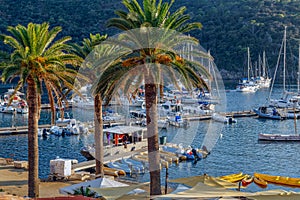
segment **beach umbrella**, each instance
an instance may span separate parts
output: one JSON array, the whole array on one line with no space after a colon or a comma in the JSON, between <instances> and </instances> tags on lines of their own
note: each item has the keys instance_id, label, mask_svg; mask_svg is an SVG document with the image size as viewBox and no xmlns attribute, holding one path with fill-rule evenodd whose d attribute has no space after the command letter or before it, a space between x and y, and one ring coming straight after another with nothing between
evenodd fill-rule
<instances>
[{"instance_id":1,"label":"beach umbrella","mask_svg":"<svg viewBox=\"0 0 300 200\"><path fill-rule=\"evenodd\" d=\"M196 186L199 183L203 183L209 186L221 187L228 188L238 188L238 184L229 182L218 178L206 175L200 175L198 176L194 176L181 178L169 180L169 182L185 184L186 185L192 187Z\"/></svg>"},{"instance_id":2,"label":"beach umbrella","mask_svg":"<svg viewBox=\"0 0 300 200\"><path fill-rule=\"evenodd\" d=\"M137 194L139 194L139 197L143 197L145 200L146 195L146 191L145 190L137 189L138 188L145 184L138 184L136 185L124 186L120 187L102 188L88 188L91 190L95 192L100 196L105 198L107 200L114 200L119 198L124 199L123 196L129 194L130 199L133 199L132 197ZM140 193L145 193L145 195L140 195ZM133 198L135 199L137 198Z\"/></svg>"},{"instance_id":3,"label":"beach umbrella","mask_svg":"<svg viewBox=\"0 0 300 200\"><path fill-rule=\"evenodd\" d=\"M183 191L184 192L179 192L175 194L171 194L155 196L155 198L164 198L183 199L203 198L210 198L229 197L238 197L251 196L251 193L237 191L235 190L229 190L224 187L216 186L209 186L201 182L198 182L195 186L190 189Z\"/></svg>"},{"instance_id":4,"label":"beach umbrella","mask_svg":"<svg viewBox=\"0 0 300 200\"><path fill-rule=\"evenodd\" d=\"M59 189L59 192L62 194L74 194L76 190L80 189L81 188L85 189L89 187L96 188L104 188L121 187L128 186L128 184L126 184L107 178L98 178L98 179L87 181L79 183L64 187Z\"/></svg>"}]
</instances>

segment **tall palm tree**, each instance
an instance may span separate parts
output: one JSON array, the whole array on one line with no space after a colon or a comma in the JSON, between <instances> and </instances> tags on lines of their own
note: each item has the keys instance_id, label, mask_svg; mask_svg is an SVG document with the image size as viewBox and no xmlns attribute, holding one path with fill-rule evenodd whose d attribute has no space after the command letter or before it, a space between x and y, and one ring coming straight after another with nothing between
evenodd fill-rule
<instances>
[{"instance_id":1,"label":"tall palm tree","mask_svg":"<svg viewBox=\"0 0 300 200\"><path fill-rule=\"evenodd\" d=\"M73 88L74 77L77 75L77 71L66 67L67 64L77 65L80 61L79 57L71 53L67 53L72 49L70 45L66 44L72 37L66 37L56 40L57 35L61 32L62 28L60 27L55 27L49 30L49 23L36 24L30 23L26 27L21 25L14 27L9 26L7 30L11 35L0 35L3 42L12 48L9 61L3 65L2 81L7 81L18 77L18 82L15 91L22 87L27 85L27 99L29 111L28 118L28 162L29 166L28 185L28 197L39 197L38 160L39 156L38 149L38 125L41 101L42 87L43 83L45 85L50 97L50 103L54 108L54 97L61 95L61 91L62 87Z\"/></svg>"},{"instance_id":2,"label":"tall palm tree","mask_svg":"<svg viewBox=\"0 0 300 200\"><path fill-rule=\"evenodd\" d=\"M159 161L159 153L157 119L157 92L159 88L157 79L161 78L162 71L161 64L169 66L180 74L184 79L184 84L188 86L207 87L199 73L207 73L203 66L197 64L189 61L179 56L179 53L170 51L167 46L164 46L165 49L158 45L150 47L136 48L131 54L127 54L124 58L123 67L132 68L138 66L145 66L140 69L143 73L143 79L145 83L146 112L147 118L148 150L150 168L150 195L161 195L161 187ZM131 29L142 28L141 32L145 31L145 27L155 27L162 28L164 37L159 38L166 42L176 41L168 35L168 30L172 30L184 33L192 30L201 28L201 24L196 22L194 23L189 23L190 15L184 14L186 8L182 7L172 12L170 10L174 0L169 3L155 0L143 0L142 6L135 0L123 0L122 2L128 11L118 10L114 13L118 14L118 18L111 18L108 23L108 27L115 27L121 30L130 32ZM130 36L124 38L133 42L139 47L143 44L145 40L141 41L140 33L134 34L129 33ZM155 63L154 67L151 71L146 63ZM146 30L146 34L152 34ZM145 37L147 42L149 37ZM171 76L173 73L169 71ZM197 69L201 72L196 71Z\"/></svg>"},{"instance_id":3,"label":"tall palm tree","mask_svg":"<svg viewBox=\"0 0 300 200\"><path fill-rule=\"evenodd\" d=\"M102 112L103 98L104 94L97 93L93 93L94 97L94 126L95 124L94 130L95 150L96 174L98 174L102 177L104 177L104 168L103 135L103 127ZM101 42L105 41L107 37L107 35L94 34L90 34L90 38L86 38L83 40L81 45L75 44L71 45L73 46L73 52L79 56L84 59L92 52L97 45L101 44ZM83 71L79 71L87 76L92 80L94 80L96 76L95 75L95 71L96 69L91 68L88 66L87 69L83 69ZM87 66L88 65L83 65L83 66Z\"/></svg>"}]
</instances>

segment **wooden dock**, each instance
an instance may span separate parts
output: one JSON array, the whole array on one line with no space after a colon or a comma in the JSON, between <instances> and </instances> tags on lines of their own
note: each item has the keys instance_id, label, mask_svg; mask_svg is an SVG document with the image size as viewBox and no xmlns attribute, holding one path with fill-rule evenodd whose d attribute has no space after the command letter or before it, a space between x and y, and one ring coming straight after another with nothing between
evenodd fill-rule
<instances>
[{"instance_id":1,"label":"wooden dock","mask_svg":"<svg viewBox=\"0 0 300 200\"><path fill-rule=\"evenodd\" d=\"M1 127L0 130L0 135L6 135L23 134L27 134L28 130L28 127L26 126L16 126L12 127ZM248 110L250 111L238 111L222 113L219 114L224 115L236 118L245 117L250 117L257 116L257 114L252 111ZM184 116L183 119L185 119L189 121L196 121L209 120L211 119L211 115L194 115L192 116L187 116L189 117ZM124 125L125 123L125 121L112 121L108 122L104 122L104 127L109 127L119 125ZM52 125L48 124L43 124L45 125L39 125L39 128L51 128ZM65 126L68 124L62 124L60 123L55 125L61 126Z\"/></svg>"},{"instance_id":2,"label":"wooden dock","mask_svg":"<svg viewBox=\"0 0 300 200\"><path fill-rule=\"evenodd\" d=\"M12 127L1 127L0 130L0 135L6 135L23 134L27 134L28 132L28 126L14 126ZM39 125L39 128L51 128L52 125L48 124L44 124L46 125Z\"/></svg>"}]
</instances>

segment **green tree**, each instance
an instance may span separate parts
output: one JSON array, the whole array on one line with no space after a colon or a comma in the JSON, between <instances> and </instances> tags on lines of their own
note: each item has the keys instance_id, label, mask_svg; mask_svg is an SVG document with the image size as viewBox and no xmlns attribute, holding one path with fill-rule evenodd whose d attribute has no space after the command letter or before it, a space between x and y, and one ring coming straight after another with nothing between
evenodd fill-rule
<instances>
[{"instance_id":1,"label":"green tree","mask_svg":"<svg viewBox=\"0 0 300 200\"><path fill-rule=\"evenodd\" d=\"M188 81L189 79L193 86L201 87L206 86L200 75L195 72L194 63L189 62L180 57L178 53L163 49L158 45L155 47L142 48L124 56L122 66L129 69L139 66L145 66L141 69L142 73L140 80L145 80L146 116L147 120L148 148L150 171L150 195L157 195L161 194L161 187L159 161L159 153L157 119L157 92L159 88L158 84L162 82L158 80L161 76L162 68L160 68L161 64L168 66L184 77L184 84L189 86ZM170 10L175 0L173 0L169 3L163 3L162 0L158 1L154 0L143 0L142 6L135 0L123 0L122 2L127 9L127 11L117 10L115 13L120 17L116 18L111 18L108 23L108 27L115 27L121 30L126 31L138 28L153 27L161 28L167 30L165 35L159 38L165 42L168 41L168 45L172 47L172 41L179 42L167 35L168 30L174 30L183 33L188 32L192 30L201 28L201 23L188 23L190 16L183 13L186 11L186 7L181 7L173 12ZM141 41L139 37L144 37L137 33L136 37L133 36L123 37L139 46L146 41ZM152 70L147 67L147 63L155 63L155 65L150 65L158 70ZM202 65L199 69L203 72L206 72ZM145 34L150 34L146 29ZM133 76L131 80L137 80ZM159 73L152 73L155 71Z\"/></svg>"},{"instance_id":2,"label":"green tree","mask_svg":"<svg viewBox=\"0 0 300 200\"><path fill-rule=\"evenodd\" d=\"M102 96L106 94L102 95L98 93L94 93L94 122L95 126L94 129L95 151L96 173L96 174L100 174L101 177L104 177L104 155L103 148L103 127L102 110L103 100ZM79 56L84 59L90 54L97 45L101 44L101 42L105 41L107 37L107 35L102 35L98 34L92 35L94 34L90 34L90 38L85 38L82 43L81 45L75 44L71 45L73 46L73 52L77 54ZM92 81L96 77L95 70L98 70L89 67L91 66L87 66L88 70L83 70L80 72L85 73L86 77L87 75Z\"/></svg>"},{"instance_id":3,"label":"green tree","mask_svg":"<svg viewBox=\"0 0 300 200\"><path fill-rule=\"evenodd\" d=\"M28 161L29 165L28 186L28 197L39 197L39 191L38 162L39 155L38 150L38 125L41 101L42 85L45 84L50 99L52 110L54 107L54 97L62 94L62 87L73 88L74 78L77 74L77 71L66 67L67 64L76 65L80 62L80 58L74 54L68 53L71 49L70 45L66 44L72 37L64 37L55 41L57 35L62 31L61 27L55 27L49 30L49 23L36 24L30 23L26 27L21 25L14 27L9 26L7 30L11 35L1 35L1 38L5 44L9 45L12 49L9 60L3 66L2 81L6 81L11 80L17 77L19 78L15 91L24 86L27 85L27 99L29 111L28 118Z\"/></svg>"}]
</instances>

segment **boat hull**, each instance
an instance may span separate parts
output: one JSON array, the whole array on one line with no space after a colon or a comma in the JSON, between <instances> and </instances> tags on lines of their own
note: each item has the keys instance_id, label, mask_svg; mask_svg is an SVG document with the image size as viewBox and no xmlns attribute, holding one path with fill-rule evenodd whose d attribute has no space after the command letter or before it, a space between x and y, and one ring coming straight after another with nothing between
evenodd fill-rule
<instances>
[{"instance_id":1,"label":"boat hull","mask_svg":"<svg viewBox=\"0 0 300 200\"><path fill-rule=\"evenodd\" d=\"M278 120L282 120L286 118L282 116L280 114L276 115L273 114L268 112L267 113L263 113L260 109L253 109L253 110L260 118L264 118Z\"/></svg>"},{"instance_id":2,"label":"boat hull","mask_svg":"<svg viewBox=\"0 0 300 200\"><path fill-rule=\"evenodd\" d=\"M249 176L245 174L244 175L241 171L241 173L233 174L231 174L219 177L220 179L230 182L235 183L241 181L247 177Z\"/></svg>"},{"instance_id":3,"label":"boat hull","mask_svg":"<svg viewBox=\"0 0 300 200\"><path fill-rule=\"evenodd\" d=\"M266 134L260 133L258 137L259 140L266 141L300 141L300 135L291 135L275 134Z\"/></svg>"},{"instance_id":4,"label":"boat hull","mask_svg":"<svg viewBox=\"0 0 300 200\"><path fill-rule=\"evenodd\" d=\"M265 174L254 173L254 176L258 178L260 178L270 183L277 184L284 186L300 187L300 178L294 178L282 176L276 176Z\"/></svg>"},{"instance_id":5,"label":"boat hull","mask_svg":"<svg viewBox=\"0 0 300 200\"><path fill-rule=\"evenodd\" d=\"M268 184L267 182L259 177L255 177L255 175L253 180L255 184L262 188L266 188Z\"/></svg>"}]
</instances>

